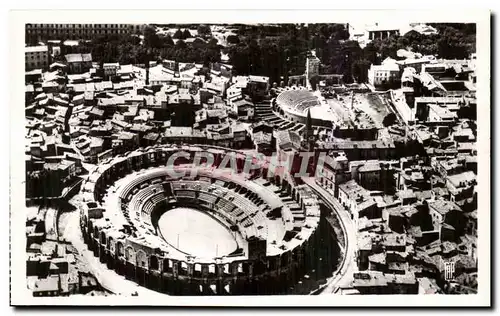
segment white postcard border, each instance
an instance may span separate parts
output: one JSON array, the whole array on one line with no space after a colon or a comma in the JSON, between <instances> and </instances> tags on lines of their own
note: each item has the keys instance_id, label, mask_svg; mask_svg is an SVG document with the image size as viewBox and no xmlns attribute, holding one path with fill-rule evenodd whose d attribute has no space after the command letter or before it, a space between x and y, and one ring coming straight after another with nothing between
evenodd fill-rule
<instances>
[{"instance_id":1,"label":"white postcard border","mask_svg":"<svg viewBox=\"0 0 500 316\"><path fill-rule=\"evenodd\" d=\"M10 189L11 269L11 304L16 305L165 305L188 306L452 306L486 306L491 304L490 291L491 279L490 184L490 13L485 10L445 10L424 11L344 10L339 11L323 10L146 10L72 10L62 11L48 10L12 11L10 15L9 30L10 130ZM388 18L395 20L421 22L464 22L477 23L477 45L478 157L478 295L389 295L350 296L330 295L308 296L228 296L216 297L167 296L160 302L156 299L145 297L88 297L80 295L66 297L44 298L34 298L26 286L25 267L25 191L24 184L25 176L24 155L24 71L24 23L215 23L296 23L350 22L355 20L378 21Z\"/></svg>"}]
</instances>

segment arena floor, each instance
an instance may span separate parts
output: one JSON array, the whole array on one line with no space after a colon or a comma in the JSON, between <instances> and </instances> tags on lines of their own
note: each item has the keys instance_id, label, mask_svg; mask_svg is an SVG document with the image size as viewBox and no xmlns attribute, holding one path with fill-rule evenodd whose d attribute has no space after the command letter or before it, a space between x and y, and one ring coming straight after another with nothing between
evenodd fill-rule
<instances>
[{"instance_id":1,"label":"arena floor","mask_svg":"<svg viewBox=\"0 0 500 316\"><path fill-rule=\"evenodd\" d=\"M158 223L158 227L164 240L172 246L183 252L200 257L204 257L211 258L226 255L236 250L237 244L233 234L215 219L203 212L189 208L176 208L164 213L160 218Z\"/></svg>"}]
</instances>

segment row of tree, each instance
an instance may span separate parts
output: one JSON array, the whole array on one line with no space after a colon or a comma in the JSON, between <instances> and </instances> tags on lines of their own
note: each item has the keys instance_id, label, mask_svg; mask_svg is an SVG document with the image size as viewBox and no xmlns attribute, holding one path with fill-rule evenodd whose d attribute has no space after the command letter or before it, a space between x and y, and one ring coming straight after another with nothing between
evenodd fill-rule
<instances>
[{"instance_id":1,"label":"row of tree","mask_svg":"<svg viewBox=\"0 0 500 316\"><path fill-rule=\"evenodd\" d=\"M66 54L75 53L92 53L93 61L100 63L115 62L122 64L142 64L148 61L167 59L172 59L183 62L190 62L201 63L207 65L212 62L220 61L220 52L221 48L214 38L206 42L198 42L188 45L184 40L180 39L175 41L168 35L158 35L152 27L147 27L144 32L144 36L142 40L139 36L131 35L107 35L95 38L91 42L85 41L81 41L78 46L69 47L65 46L62 47L61 58Z\"/></svg>"},{"instance_id":2,"label":"row of tree","mask_svg":"<svg viewBox=\"0 0 500 316\"><path fill-rule=\"evenodd\" d=\"M157 34L156 27L150 26L145 28L142 39L134 35L110 35L97 38L90 43L83 41L79 47L65 48L65 52L91 52L95 61L129 63L142 63L146 60L174 59L180 61L208 64L220 61L221 51L229 56L231 63L236 74L252 74L268 76L272 82L280 82L283 77L304 74L307 55L313 49L322 62L319 72L330 74L343 74L345 82L366 82L368 70L371 64L378 64L387 57L396 58L398 49L405 49L425 54L436 55L442 58L467 58L475 49L475 39L476 29L474 24L432 24L439 30L437 35L425 35L412 31L404 35L374 40L361 49L357 41L350 41L347 25L342 24L269 24L267 25L234 25L230 26L237 35L229 34L226 39L229 47L223 47L217 44L217 40L211 37L210 27L206 25L196 25L198 35L206 40L187 45L183 40L192 37L188 25L174 25L177 29L173 36Z\"/></svg>"},{"instance_id":3,"label":"row of tree","mask_svg":"<svg viewBox=\"0 0 500 316\"><path fill-rule=\"evenodd\" d=\"M337 39L345 39L349 37L344 24L282 24L272 25L234 25L237 36L232 35L228 36L227 41L231 45L223 51L229 55L234 70L238 73L260 74L270 77L271 82L278 82L292 75L300 75L304 73L307 55L309 51L318 47L320 36Z\"/></svg>"}]
</instances>

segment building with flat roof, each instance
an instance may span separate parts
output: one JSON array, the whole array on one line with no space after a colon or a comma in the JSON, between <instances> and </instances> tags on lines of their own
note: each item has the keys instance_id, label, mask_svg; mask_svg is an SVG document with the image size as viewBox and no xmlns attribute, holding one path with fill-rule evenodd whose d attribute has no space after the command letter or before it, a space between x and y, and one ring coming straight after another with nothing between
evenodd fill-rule
<instances>
[{"instance_id":1,"label":"building with flat roof","mask_svg":"<svg viewBox=\"0 0 500 316\"><path fill-rule=\"evenodd\" d=\"M439 237L441 241L449 240L454 241L462 234L465 229L465 218L462 210L456 203L441 199L428 202L429 212L431 216L434 230L439 232Z\"/></svg>"},{"instance_id":2,"label":"building with flat roof","mask_svg":"<svg viewBox=\"0 0 500 316\"><path fill-rule=\"evenodd\" d=\"M29 46L25 48L25 67L26 71L34 69L44 69L42 70L48 69L49 65L49 55L48 46Z\"/></svg>"},{"instance_id":3,"label":"building with flat roof","mask_svg":"<svg viewBox=\"0 0 500 316\"><path fill-rule=\"evenodd\" d=\"M433 122L452 122L456 121L458 117L457 114L449 110L446 104L429 104L429 114L428 121Z\"/></svg>"},{"instance_id":4,"label":"building with flat roof","mask_svg":"<svg viewBox=\"0 0 500 316\"><path fill-rule=\"evenodd\" d=\"M56 39L91 39L100 36L116 34L135 34L142 33L146 25L144 24L103 24L99 23L93 24L59 24L45 23L41 24L33 23L27 23L25 26L25 34L27 39L39 40Z\"/></svg>"},{"instance_id":5,"label":"building with flat roof","mask_svg":"<svg viewBox=\"0 0 500 316\"><path fill-rule=\"evenodd\" d=\"M362 294L417 294L419 290L419 284L413 273L408 272L404 274L388 274L377 271L367 271L363 272L355 273L352 287L357 290Z\"/></svg>"},{"instance_id":6,"label":"building with flat roof","mask_svg":"<svg viewBox=\"0 0 500 316\"><path fill-rule=\"evenodd\" d=\"M350 213L351 217L352 218L357 228L359 218L365 217L365 216L369 219L381 217L381 213L379 209L375 200L370 196L370 192L362 187L353 180L347 182L339 185L338 198L341 204L345 206Z\"/></svg>"},{"instance_id":7,"label":"building with flat roof","mask_svg":"<svg viewBox=\"0 0 500 316\"><path fill-rule=\"evenodd\" d=\"M386 88L399 86L401 81L399 65L394 62L387 62L380 65L372 65L368 71L368 83L377 88Z\"/></svg>"},{"instance_id":8,"label":"building with flat roof","mask_svg":"<svg viewBox=\"0 0 500 316\"><path fill-rule=\"evenodd\" d=\"M88 53L84 54L71 54L65 55L65 59L68 66L68 72L71 73L80 73L87 72L92 66L92 57L91 53Z\"/></svg>"}]
</instances>

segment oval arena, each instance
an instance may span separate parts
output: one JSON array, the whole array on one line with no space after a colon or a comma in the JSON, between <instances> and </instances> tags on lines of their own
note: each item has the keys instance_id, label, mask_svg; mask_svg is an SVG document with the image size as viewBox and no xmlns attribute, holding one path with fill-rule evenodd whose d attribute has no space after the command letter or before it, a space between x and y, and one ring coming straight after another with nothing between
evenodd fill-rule
<instances>
[{"instance_id":1,"label":"oval arena","mask_svg":"<svg viewBox=\"0 0 500 316\"><path fill-rule=\"evenodd\" d=\"M234 295L257 294L307 294L319 287L334 271L339 257L334 238L320 215L323 207L309 187L286 176L275 175L266 167L242 173L245 155L236 155L238 173L218 168L225 151L212 148L158 146L127 153L104 162L91 172L82 186L84 203L81 209L81 227L85 243L107 268L149 289L172 295ZM209 152L216 157L211 166L196 166L192 164L194 156L199 151ZM176 166L167 166L168 157L180 151L187 152L190 156L176 159ZM172 167L183 176L173 176Z\"/></svg>"},{"instance_id":2,"label":"oval arena","mask_svg":"<svg viewBox=\"0 0 500 316\"><path fill-rule=\"evenodd\" d=\"M336 122L338 120L338 116L333 113L328 104L322 103L318 95L301 87L288 87L282 90L276 98L272 102L272 108L274 112L287 121L296 123L297 124L306 124L308 111L310 113L313 127L314 126L331 129L332 127L332 122Z\"/></svg>"}]
</instances>

